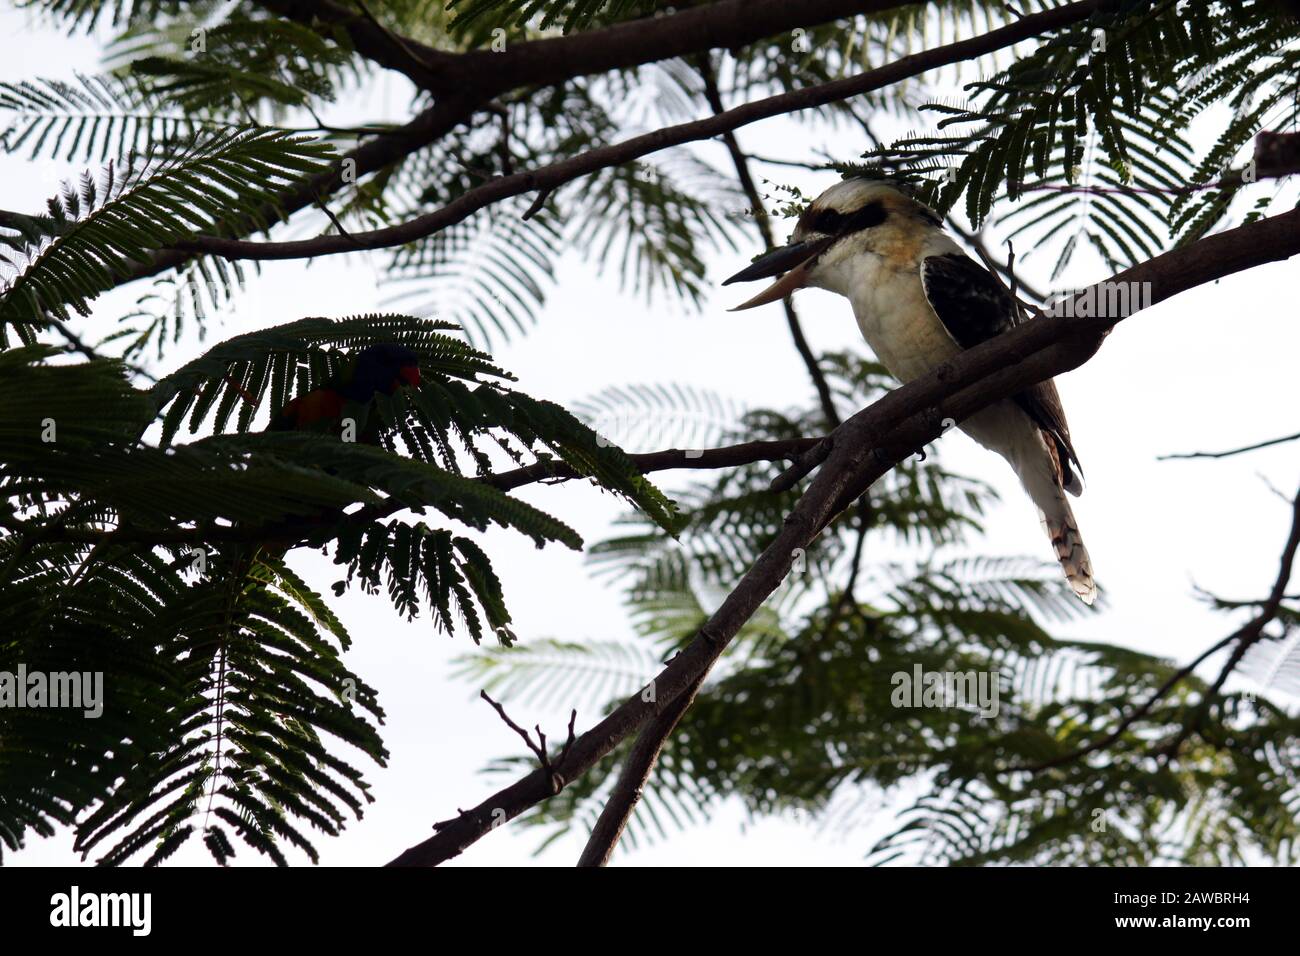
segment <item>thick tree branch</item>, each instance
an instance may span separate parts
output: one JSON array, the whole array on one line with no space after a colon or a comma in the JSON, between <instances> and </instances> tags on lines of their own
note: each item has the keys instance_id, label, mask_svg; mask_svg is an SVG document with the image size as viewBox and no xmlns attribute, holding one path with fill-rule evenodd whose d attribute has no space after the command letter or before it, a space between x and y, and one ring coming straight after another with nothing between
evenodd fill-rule
<instances>
[{"instance_id":1,"label":"thick tree branch","mask_svg":"<svg viewBox=\"0 0 1300 956\"><path fill-rule=\"evenodd\" d=\"M345 3L328 0L259 0L262 6L288 18L309 24L322 23L345 30L358 52L377 63L405 74L420 86L433 93L459 93L470 87L489 96L525 85L553 85L576 77L632 67L713 49L734 49L803 26L812 26L852 16L875 14L899 7L916 5L922 0L807 0L798 4L783 0L724 0L661 16L643 18L570 35L508 44L504 50L447 53L389 31Z\"/></svg>"},{"instance_id":2,"label":"thick tree branch","mask_svg":"<svg viewBox=\"0 0 1300 956\"><path fill-rule=\"evenodd\" d=\"M441 95L436 103L400 130L381 135L347 154L337 169L308 181L297 191L262 211L268 222L293 213L329 197L342 183L348 159L357 177L384 168L436 140L500 93L526 85L562 82L574 76L627 67L717 47L734 48L795 27L813 25L853 15L875 13L916 2L912 0L815 0L794 6L783 0L728 0L664 17L644 19L567 37L519 43L502 52L447 53L392 32L359 9L326 0L258 0L263 7L290 20L344 30L359 54L386 68L401 72L421 87ZM215 254L233 258L297 258L398 245L411 240L398 238L371 245L342 235L325 238L342 244L314 252L309 244L285 254L264 256L255 251L264 246L273 250L286 244L245 242L245 254L239 253L241 239L203 236L160 252L122 279L123 284L174 269L196 254ZM547 193L556 187L530 184L532 173L505 176L486 185L510 181L515 191L489 197L477 205L462 198L447 206L465 210L433 225L425 235L464 219L487 204L537 189ZM581 173L559 179L557 186Z\"/></svg>"},{"instance_id":3,"label":"thick tree branch","mask_svg":"<svg viewBox=\"0 0 1300 956\"><path fill-rule=\"evenodd\" d=\"M961 62L1088 18L1104 0L1078 0L1072 3L1034 14L991 32L905 57L885 66L839 80L758 100L701 120L675 125L587 152L541 168L494 179L470 190L441 208L398 225L347 236L325 236L301 241L255 242L215 237L200 237L177 244L176 249L191 253L207 253L233 259L277 260L310 257L392 247L416 241L462 221L488 205L533 191L552 191L580 177L607 167L622 165L661 150L714 137L757 121L792 112L823 106L841 99L876 90L935 68Z\"/></svg>"},{"instance_id":4,"label":"thick tree branch","mask_svg":"<svg viewBox=\"0 0 1300 956\"><path fill-rule=\"evenodd\" d=\"M598 867L607 865L638 803L665 743L695 698L702 683L702 678L641 730L620 769L618 780L604 805L577 865L581 867ZM749 158L741 148L735 133L728 131L721 136L747 200L760 236L767 251L776 248L776 240L749 165ZM810 375L822 406L824 417L832 429L841 424L828 383L804 334L791 297L786 297L782 303L795 346ZM712 61L707 54L701 54L697 60L706 99L715 115L725 112ZM853 574L855 579L871 508L865 498L860 500L863 510L863 525L855 552Z\"/></svg>"},{"instance_id":5,"label":"thick tree branch","mask_svg":"<svg viewBox=\"0 0 1300 956\"><path fill-rule=\"evenodd\" d=\"M836 513L914 449L938 437L943 416L961 419L1030 385L1082 365L1095 353L1112 327L1125 315L1039 317L965 352L926 375L895 390L852 417L833 433L828 458L788 517L781 530L691 642L655 677L653 702L634 695L576 740L569 754L555 769L568 781L586 772L623 740L666 711L677 697L702 681L737 632L790 571L796 549L806 548ZM1140 302L1158 303L1196 286L1251 267L1300 254L1300 209L1213 235L1135 266L1080 294L1095 296L1111 282L1148 283L1151 294ZM436 834L400 854L391 865L433 865L459 854L503 818L510 819L551 795L546 776L534 771L442 826Z\"/></svg>"},{"instance_id":6,"label":"thick tree branch","mask_svg":"<svg viewBox=\"0 0 1300 956\"><path fill-rule=\"evenodd\" d=\"M581 867L602 867L607 865L632 813L642 797L644 784L652 771L665 742L695 698L702 682L698 681L645 727L635 742L622 766L618 780L595 824L577 864Z\"/></svg>"},{"instance_id":7,"label":"thick tree branch","mask_svg":"<svg viewBox=\"0 0 1300 956\"><path fill-rule=\"evenodd\" d=\"M346 34L356 52L380 66L403 74L420 88L447 91L439 82L455 68L460 55L437 50L411 38L401 36L387 29L373 17L363 3L352 2L350 6L325 0L256 0L258 5L279 16L314 27L325 26L319 32L328 37L338 30Z\"/></svg>"}]
</instances>

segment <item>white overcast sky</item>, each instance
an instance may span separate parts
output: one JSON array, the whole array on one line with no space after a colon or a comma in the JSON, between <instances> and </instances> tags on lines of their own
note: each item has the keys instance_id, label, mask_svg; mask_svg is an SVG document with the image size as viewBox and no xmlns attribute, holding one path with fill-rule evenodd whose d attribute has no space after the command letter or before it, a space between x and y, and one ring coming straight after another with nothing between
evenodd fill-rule
<instances>
[{"instance_id":1,"label":"white overcast sky","mask_svg":"<svg viewBox=\"0 0 1300 956\"><path fill-rule=\"evenodd\" d=\"M1272 584L1287 528L1288 507L1269 487L1291 496L1300 480L1300 443L1219 461L1159 462L1158 454L1233 447L1297 430L1295 356L1300 350L1295 291L1299 267L1294 261L1268 265L1177 297L1124 321L1090 363L1058 380L1088 483L1074 510L1111 608L1094 619L1056 633L1139 648L1186 661L1232 630L1231 619L1207 613L1193 595L1194 584L1233 599L1262 597ZM753 406L786 407L809 402L811 389L778 305L734 315L725 311L748 293L717 290L698 315L663 300L649 307L577 257L567 256L537 328L494 352L527 393L568 405L613 384L676 383L705 388ZM507 781L481 773L491 759L519 753L520 743L465 680L451 678L455 658L473 649L469 638L435 634L427 616L407 624L383 600L351 592L333 603L356 641L348 663L378 690L389 719L382 732L392 756L388 768L369 770L377 802L339 838L317 841L326 865L374 865L430 835L432 823L478 803ZM554 545L542 551L509 532L492 532L488 541L521 639L633 639L618 593L593 580L579 555ZM891 819L847 836L828 835L794 819L751 821L734 805L702 825L615 858L622 864L854 865ZM341 316L382 309L374 271L363 259L333 257L314 264L267 263L254 291L209 332L208 342L309 315ZM1052 557L1035 515L1005 463L953 432L938 447L950 468L991 482L1003 497L973 553ZM25 14L6 5L0 13L0 80L94 72L98 49L92 40L32 29ZM590 544L607 535L620 507L587 484L526 488L521 495L573 525ZM34 212L76 166L29 165L22 156L0 156L0 208ZM797 298L814 349L864 349L847 301L813 289ZM741 129L741 145L758 152L794 158L823 144L847 160L866 148L859 136L810 137L786 120ZM514 825L498 829L456 862L483 865L529 863L541 833ZM368 88L355 113L371 119L401 119L408 101L405 82L384 77ZM43 865L77 862L67 833L29 843L10 863ZM105 296L93 317L77 326L91 336L110 328L144 287ZM512 716L526 727L540 721L552 739L561 738L568 711L509 702ZM835 176L766 166L763 175L815 195ZM1100 262L1080 256L1055 288L1080 287L1106 275ZM297 563L323 591L339 576L328 560L310 554ZM749 259L751 250L713 255L709 273L715 284ZM552 865L572 865L582 841L567 836L538 858ZM1020 266L1024 278L1046 288L1053 258L1031 256ZM191 337L169 352L160 370L170 370L206 347ZM204 864L208 854L195 841L175 862ZM655 476L664 488L691 477L679 471ZM579 715L580 731L600 716L590 707ZM262 862L240 844L238 862ZM958 96L956 82L939 94Z\"/></svg>"}]
</instances>

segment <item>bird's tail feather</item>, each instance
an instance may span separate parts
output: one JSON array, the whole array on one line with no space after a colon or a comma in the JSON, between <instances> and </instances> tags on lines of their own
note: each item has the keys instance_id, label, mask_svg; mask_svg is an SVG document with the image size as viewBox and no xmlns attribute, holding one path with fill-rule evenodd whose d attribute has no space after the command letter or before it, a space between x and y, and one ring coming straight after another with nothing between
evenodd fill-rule
<instances>
[{"instance_id":1,"label":"bird's tail feather","mask_svg":"<svg viewBox=\"0 0 1300 956\"><path fill-rule=\"evenodd\" d=\"M1091 606L1098 593L1093 577L1091 561L1077 526L1066 492L1078 493L1082 488L1077 475L1063 466L1055 439L1024 416L1008 413L1005 406L995 406L967 419L960 427L978 442L1003 456L1013 468L1038 511L1071 587L1080 599Z\"/></svg>"},{"instance_id":2,"label":"bird's tail feather","mask_svg":"<svg viewBox=\"0 0 1300 956\"><path fill-rule=\"evenodd\" d=\"M1059 500L1051 511L1039 510L1043 525L1050 538L1066 577L1074 592L1085 604L1092 605L1097 597L1097 589L1093 577L1091 561L1079 531L1069 504L1064 495L1059 493Z\"/></svg>"},{"instance_id":3,"label":"bird's tail feather","mask_svg":"<svg viewBox=\"0 0 1300 956\"><path fill-rule=\"evenodd\" d=\"M1031 440L1023 441L1015 446L1010 459L1026 490L1038 509L1042 523L1052 543L1067 580L1078 597L1091 606L1097 595L1090 557L1084 544L1062 482L1064 477L1059 461L1053 457L1054 447L1047 443L1050 439L1040 433Z\"/></svg>"}]
</instances>

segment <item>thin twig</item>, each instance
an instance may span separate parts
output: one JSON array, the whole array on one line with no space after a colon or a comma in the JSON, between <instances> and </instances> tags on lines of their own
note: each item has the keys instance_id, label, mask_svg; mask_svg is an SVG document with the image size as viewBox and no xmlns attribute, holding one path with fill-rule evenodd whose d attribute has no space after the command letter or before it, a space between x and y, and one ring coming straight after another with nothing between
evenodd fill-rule
<instances>
[{"instance_id":1,"label":"thin twig","mask_svg":"<svg viewBox=\"0 0 1300 956\"><path fill-rule=\"evenodd\" d=\"M816 172L835 172L833 160L829 158L821 162L790 160L749 152L748 155L750 159L763 164L803 169Z\"/></svg>"},{"instance_id":2,"label":"thin twig","mask_svg":"<svg viewBox=\"0 0 1300 956\"><path fill-rule=\"evenodd\" d=\"M1115 729L1104 737L1090 744L1070 752L1036 764L1011 765L1000 769L998 773L1028 772L1036 773L1073 762L1106 748L1120 739L1130 726L1145 715L1179 683L1191 675L1196 668L1215 653L1227 646L1239 636L1240 630L1217 642L1187 665L1179 669L1172 675L1141 705L1121 721Z\"/></svg>"},{"instance_id":3,"label":"thin twig","mask_svg":"<svg viewBox=\"0 0 1300 956\"><path fill-rule=\"evenodd\" d=\"M324 200L317 194L316 205L323 212L334 226L338 230L339 234L355 240L351 233L346 229Z\"/></svg>"},{"instance_id":4,"label":"thin twig","mask_svg":"<svg viewBox=\"0 0 1300 956\"><path fill-rule=\"evenodd\" d=\"M1035 311L1047 298L1045 294L1019 278L1014 271L1014 250L1008 239L1008 246L1011 250L1008 261L1003 263L993 257L980 233L967 230L951 215L946 219L948 227L976 252L990 271L998 278L1005 277L1010 283L1010 287L1004 286L1013 299L1022 310L1022 314ZM1024 289L1032 301L1027 302L1018 295L1017 289Z\"/></svg>"},{"instance_id":5,"label":"thin twig","mask_svg":"<svg viewBox=\"0 0 1300 956\"><path fill-rule=\"evenodd\" d=\"M1204 452L1180 453L1158 456L1156 460L1219 459L1249 452L1300 439L1300 432L1297 433L1229 450L1216 452Z\"/></svg>"},{"instance_id":6,"label":"thin twig","mask_svg":"<svg viewBox=\"0 0 1300 956\"><path fill-rule=\"evenodd\" d=\"M541 768L546 773L555 794L564 788L565 781L555 770L546 748L546 738L539 725L535 725L538 743L534 744L530 734L511 719L502 705L491 698L485 690L480 690L480 696L491 705L506 724L519 735L538 760ZM562 764L567 757L575 739L576 708L571 713L568 729L568 737L561 751L557 762Z\"/></svg>"},{"instance_id":7,"label":"thin twig","mask_svg":"<svg viewBox=\"0 0 1300 956\"><path fill-rule=\"evenodd\" d=\"M866 537L876 515L865 496L858 500L858 512L859 522L854 549L851 560L850 573L844 588L832 608L823 631L823 636L829 636L837 624L846 606L855 600L855 590L860 571Z\"/></svg>"},{"instance_id":8,"label":"thin twig","mask_svg":"<svg viewBox=\"0 0 1300 956\"><path fill-rule=\"evenodd\" d=\"M513 158L510 148L510 142L512 134L510 113L508 108L500 104L489 104L489 109L499 116L501 128L501 137L498 144L498 155L501 162L503 174L508 176L514 174Z\"/></svg>"},{"instance_id":9,"label":"thin twig","mask_svg":"<svg viewBox=\"0 0 1300 956\"><path fill-rule=\"evenodd\" d=\"M539 213L544 206L553 191L553 187L548 186L541 189L521 218L526 221L529 220Z\"/></svg>"}]
</instances>

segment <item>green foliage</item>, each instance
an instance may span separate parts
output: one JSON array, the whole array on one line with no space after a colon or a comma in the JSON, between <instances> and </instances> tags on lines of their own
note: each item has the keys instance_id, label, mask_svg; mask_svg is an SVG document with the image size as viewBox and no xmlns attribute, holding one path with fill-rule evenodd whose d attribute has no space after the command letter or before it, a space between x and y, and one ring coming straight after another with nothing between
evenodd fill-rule
<instances>
[{"instance_id":1,"label":"green foliage","mask_svg":"<svg viewBox=\"0 0 1300 956\"><path fill-rule=\"evenodd\" d=\"M932 102L923 107L943 115L935 134L910 136L865 154L863 163L843 167L848 171L899 177L919 185L924 200L945 212L963 199L965 216L977 226L991 215L1014 226L1013 237L1025 232L1035 248L1059 247L1054 277L1062 271L1081 242L1091 245L1112 270L1130 266L1174 242L1188 243L1224 221L1239 186L1218 186L1223 170L1250 159L1241 153L1260 130L1292 128L1298 116L1294 92L1296 19L1276 0L1231 0L1216 4L1180 4L1170 0L1126 0L1102 7L1087 20L1061 30L993 76L965 86L968 96L959 102ZM1219 105L1229 107L1230 119L1209 151L1197 160L1186 133L1201 114L1220 115ZM1246 218L1261 216L1271 203L1262 200Z\"/></svg>"},{"instance_id":2,"label":"green foliage","mask_svg":"<svg viewBox=\"0 0 1300 956\"><path fill-rule=\"evenodd\" d=\"M577 216L586 228L571 235L579 250L598 263L616 262L621 284L652 297L656 291L672 292L680 298L698 305L704 293L705 272L701 259L701 246L728 241L730 224L706 202L678 186L671 170L662 164L643 161L603 171L578 205ZM693 171L698 177L703 173L699 165ZM704 176L713 172L702 164Z\"/></svg>"},{"instance_id":3,"label":"green foliage","mask_svg":"<svg viewBox=\"0 0 1300 956\"><path fill-rule=\"evenodd\" d=\"M820 434L822 411L742 408L692 386L615 386L570 410L525 395L479 346L529 331L568 251L661 307L698 307L708 289L707 253L753 247L748 198L722 153L678 147L590 175L543 198L514 197L387 255L380 264L396 300L441 322L390 314L304 320L231 338L140 391L119 361L72 362L41 341L52 317L87 316L95 297L186 237L270 228L278 205L337 150L366 147L393 124L332 125L321 115L373 68L339 31L282 20L257 5L167 0L39 0L31 5L68 29L113 29L104 76L0 85L4 149L34 158L108 164L54 200L47 213L2 213L0 254L14 273L0 297L0 336L21 342L0 355L0 586L0 667L105 673L103 718L54 709L0 709L0 848L70 825L82 851L104 862L163 861L194 836L223 864L245 845L282 864L293 847L315 858L309 830L333 835L370 800L360 764L385 760L376 695L342 661L350 638L328 603L284 558L296 546L324 547L340 570L335 593L354 585L444 632L496 637L463 663L465 677L544 706L609 705L638 689L687 640L779 531L798 493L767 490L780 465L754 464L687 485L673 505L607 439L691 446ZM948 471L934 455L899 466L820 536L771 600L748 622L666 748L627 837L630 845L703 821L725 800L758 814L810 816L856 842L873 862L1203 864L1294 860L1299 795L1295 719L1272 704L1183 682L1097 753L1087 753L1175 673L1169 661L1062 637L1082 611L1053 569L1012 557L954 558L946 549L970 544L996 497L990 487ZM808 136L843 125L874 144L871 121L940 116L937 130L904 137L843 168L902 177L936 207L997 224L1024 248L1057 252L1055 279L1082 248L1116 269L1202 235L1233 217L1239 188L1215 185L1260 130L1295 126L1296 19L1276 0L1177 5L1171 0L1119 0L1024 51L978 60L981 77L958 103L935 96L949 78L937 74L795 115ZM951 0L790 31L741 48L504 92L436 141L323 197L317 229L388 226L448 206L491 179L562 162L604 144L706 113L705 74L717 83L724 107L842 77L1054 5ZM589 555L596 575L624 589L637 641L521 641L479 531L506 527L539 544L582 545L567 523L512 496L500 468L563 466L639 509ZM445 51L595 29L661 12L664 5L636 0L373 0L357 14ZM117 327L91 320L100 347L132 360L153 347L159 363L185 330L238 301L239 264L196 255L157 277ZM359 349L397 343L418 354L422 384L345 409L366 440L260 430L281 406L344 375ZM914 669L998 674L1000 710L895 707L891 676ZM559 834L594 822L627 745L525 819ZM1242 666L1268 687L1292 688L1299 612L1290 602ZM893 386L882 367L846 354L820 358L842 417ZM779 215L797 212L799 190L760 178ZM1195 731L1173 759L1159 752L1195 719ZM1216 125L1209 150L1194 150L1193 124ZM1244 218L1260 215L1285 195L1270 187Z\"/></svg>"},{"instance_id":4,"label":"green foliage","mask_svg":"<svg viewBox=\"0 0 1300 956\"><path fill-rule=\"evenodd\" d=\"M660 657L642 646L615 641L570 642L542 639L508 647L488 647L474 656L461 659L460 675L482 685L483 689L497 695L506 695L534 706L596 706L644 687L660 668Z\"/></svg>"},{"instance_id":5,"label":"green foliage","mask_svg":"<svg viewBox=\"0 0 1300 956\"><path fill-rule=\"evenodd\" d=\"M676 383L672 384L632 384L609 387L574 404L573 409L584 421L619 445L647 451L671 447L702 449L730 443L738 431L736 424L745 414L744 405L711 390Z\"/></svg>"},{"instance_id":6,"label":"green foliage","mask_svg":"<svg viewBox=\"0 0 1300 956\"><path fill-rule=\"evenodd\" d=\"M0 135L5 151L12 154L24 150L32 160L44 156L75 161L105 163L111 158L140 154L192 141L197 134L216 125L170 107L165 97L141 81L128 77L78 75L75 82L47 79L0 84L0 109L11 115L8 125Z\"/></svg>"},{"instance_id":7,"label":"green foliage","mask_svg":"<svg viewBox=\"0 0 1300 956\"><path fill-rule=\"evenodd\" d=\"M118 327L101 338L100 347L120 348L123 359L141 358L152 348L153 358L161 361L169 347L179 342L187 331L194 330L201 338L206 335L208 323L216 315L233 305L246 283L245 268L239 261L229 261L213 256L195 256L175 269L153 278L148 289L137 298L134 309L120 317Z\"/></svg>"},{"instance_id":8,"label":"green foliage","mask_svg":"<svg viewBox=\"0 0 1300 956\"><path fill-rule=\"evenodd\" d=\"M1073 760L1071 755L1101 740L1173 675L1174 665L1128 649L1052 638L1045 622L1069 622L1083 611L1051 569L1033 561L979 559L908 568L865 565L859 578L873 586L842 603L835 591L775 627L753 627L742 634L670 739L629 830L631 847L705 821L726 801L739 802L753 815L812 820L861 846L869 861L937 865L1240 865L1264 856L1294 862L1300 783L1294 772L1297 720L1272 704L1234 694L1214 697L1195 740L1173 761L1154 756L1181 732L1206 685L1193 678L1127 729L1103 754ZM657 670L651 657L633 677L614 683L584 655L558 644L522 657L497 653L466 673L519 697L528 691L566 707L603 683L615 701L639 690ZM984 674L1001 683L996 714L982 714L974 704L916 707L895 704L899 675L912 676L918 667L926 674ZM593 825L627 747L524 819L556 836ZM697 606L690 624L679 626L660 613L641 633L650 640L679 644L706 616ZM664 593L652 598L634 584L626 591L633 609L659 611ZM515 775L520 762L504 760L496 768ZM634 658L638 645L620 645L624 658ZM1057 763L1051 770L1014 770ZM881 835L892 811L897 823Z\"/></svg>"},{"instance_id":9,"label":"green foliage","mask_svg":"<svg viewBox=\"0 0 1300 956\"><path fill-rule=\"evenodd\" d=\"M22 243L17 255L4 260L18 271L0 294L0 345L7 341L6 330L12 326L24 341L31 343L47 312L67 320L70 308L83 316L89 314L89 301L121 280L133 264L146 264L150 252L212 228L219 222L241 222L249 226L266 227L265 207L275 191L322 167L329 150L314 142L273 131L247 130L214 134L160 161L129 159L123 167L109 163L98 183L89 173L83 174L78 190L68 186L48 206L53 235Z\"/></svg>"},{"instance_id":10,"label":"green foliage","mask_svg":"<svg viewBox=\"0 0 1300 956\"><path fill-rule=\"evenodd\" d=\"M359 430L364 430L371 414L380 426L379 442L391 451L399 438L408 454L454 476L462 475L466 457L480 476L490 472L489 450L493 447L521 465L530 452L543 461L560 461L636 504L659 526L670 530L678 525L671 503L637 472L623 452L557 404L537 400L492 381L511 377L491 363L491 357L444 333L455 326L405 316L372 315L343 320L309 319L233 338L159 382L151 393L163 415L162 443L169 443L187 417L191 433L201 427L215 408L215 429L225 431L235 407L241 408L233 430L246 433L268 397L273 409L328 382L341 369L344 356L324 345L353 350L379 341L403 345L419 355L423 379L417 392L377 397L373 410L357 409ZM287 436L261 435L258 442L289 440ZM478 495L494 491L482 483L470 485Z\"/></svg>"},{"instance_id":11,"label":"green foliage","mask_svg":"<svg viewBox=\"0 0 1300 956\"><path fill-rule=\"evenodd\" d=\"M508 626L511 618L504 602L501 586L486 554L470 539L424 525L392 522L385 526L371 527L364 532L349 528L340 535L337 562L348 565L348 581L336 583L334 590L339 594L356 575L367 593L380 593L380 569L387 569L387 593L396 610L412 620L419 612L420 593L424 595L440 627L453 631L452 605L477 644L485 633L477 606L481 607L486 623L502 646L510 646L516 638Z\"/></svg>"},{"instance_id":12,"label":"green foliage","mask_svg":"<svg viewBox=\"0 0 1300 956\"><path fill-rule=\"evenodd\" d=\"M1284 606L1279 616L1284 631L1279 635L1268 635L1269 639L1254 646L1243 656L1240 671L1263 687L1295 695L1300 694L1300 621L1290 607Z\"/></svg>"},{"instance_id":13,"label":"green foliage","mask_svg":"<svg viewBox=\"0 0 1300 956\"><path fill-rule=\"evenodd\" d=\"M219 5L218 0L199 0L194 4L183 3L178 0L91 0L31 0L26 6L42 12L71 31L79 29L89 33L102 24L126 27L150 21L158 17L176 14L183 7L192 6L199 10L210 9Z\"/></svg>"},{"instance_id":14,"label":"green foliage","mask_svg":"<svg viewBox=\"0 0 1300 956\"><path fill-rule=\"evenodd\" d=\"M529 219L494 211L479 213L422 241L395 250L387 266L388 280L396 291L392 301L420 313L435 312L465 329L474 343L503 341L527 332L546 300L547 287L554 278L556 248L562 239L551 217L545 214Z\"/></svg>"},{"instance_id":15,"label":"green foliage","mask_svg":"<svg viewBox=\"0 0 1300 956\"><path fill-rule=\"evenodd\" d=\"M383 763L387 756L375 725L383 716L374 694L340 657L351 640L325 599L282 560L297 545L326 546L345 573L335 592L355 582L410 620L426 608L436 628L512 643L511 618L500 582L484 547L452 528L508 527L544 544L582 545L568 525L493 486L491 450L511 464L560 462L645 509L663 527L675 527L674 506L639 474L624 454L562 408L503 386L510 376L439 323L402 316L371 315L342 320L306 319L222 342L144 391L131 388L118 361L65 362L51 346L24 346L0 354L0 481L9 496L0 517L0 579L6 598L0 617L0 672L100 674L102 717L56 708L0 707L0 848L17 849L29 833L48 834L56 824L74 828L77 849L105 864L163 861L194 836L223 864L243 844L283 865L291 847L317 859L309 829L332 836L371 799L357 758ZM331 382L357 350L379 343L404 345L419 357L421 385L348 408L373 445L312 431L256 431L257 414ZM408 510L439 517L413 523L397 516ZM182 444L181 430L216 432Z\"/></svg>"},{"instance_id":16,"label":"green foliage","mask_svg":"<svg viewBox=\"0 0 1300 956\"><path fill-rule=\"evenodd\" d=\"M504 379L513 377L493 364L489 357L447 334L456 326L407 316L374 314L339 320L313 317L235 337L218 345L159 381L149 392L160 412L165 409L162 443L169 444L188 415L188 431L197 432L216 408L216 430L223 431L234 408L241 408L235 429L246 433L264 405L276 411L294 397L320 387L341 371L349 353L381 340L415 351L423 368L435 373L440 379L477 381L479 376Z\"/></svg>"},{"instance_id":17,"label":"green foliage","mask_svg":"<svg viewBox=\"0 0 1300 956\"><path fill-rule=\"evenodd\" d=\"M133 77L154 79L153 87L165 89L169 102L186 111L201 115L245 112L251 104L259 102L281 108L331 101L335 96L334 74L350 60L350 51L329 41L308 27L264 15L252 16L236 7L225 21L198 28L197 34L188 38L189 48L183 52L202 56L133 56L128 63Z\"/></svg>"}]
</instances>

